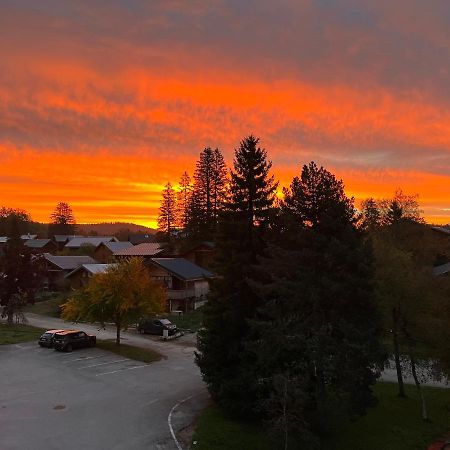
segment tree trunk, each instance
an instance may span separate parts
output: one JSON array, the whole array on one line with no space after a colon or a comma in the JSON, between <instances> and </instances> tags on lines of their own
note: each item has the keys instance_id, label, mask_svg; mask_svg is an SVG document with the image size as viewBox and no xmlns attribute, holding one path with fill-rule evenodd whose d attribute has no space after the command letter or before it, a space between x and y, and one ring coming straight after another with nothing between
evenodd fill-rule
<instances>
[{"instance_id":1,"label":"tree trunk","mask_svg":"<svg viewBox=\"0 0 450 450\"><path fill-rule=\"evenodd\" d=\"M120 336L121 326L120 322L117 322L116 325L116 345L120 345Z\"/></svg>"},{"instance_id":2,"label":"tree trunk","mask_svg":"<svg viewBox=\"0 0 450 450\"><path fill-rule=\"evenodd\" d=\"M421 388L421 386L417 376L416 370L416 366L414 357L410 351L410 361L412 374L419 394L421 399L422 411L422 418L425 422L429 420L428 415L426 401Z\"/></svg>"},{"instance_id":3,"label":"tree trunk","mask_svg":"<svg viewBox=\"0 0 450 450\"><path fill-rule=\"evenodd\" d=\"M402 397L406 397L404 388L404 384L402 374L402 370L400 362L400 352L398 338L398 313L395 307L392 310L393 327L392 331L394 350L394 355L397 375L399 392L398 391L398 396Z\"/></svg>"}]
</instances>

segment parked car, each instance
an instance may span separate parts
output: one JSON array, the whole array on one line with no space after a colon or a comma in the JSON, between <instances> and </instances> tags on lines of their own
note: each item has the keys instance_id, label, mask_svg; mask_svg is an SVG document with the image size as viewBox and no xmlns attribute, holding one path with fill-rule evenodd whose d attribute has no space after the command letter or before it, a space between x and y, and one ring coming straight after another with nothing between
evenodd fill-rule
<instances>
[{"instance_id":1,"label":"parked car","mask_svg":"<svg viewBox=\"0 0 450 450\"><path fill-rule=\"evenodd\" d=\"M66 331L67 330L59 329L51 329L53 330L48 330L40 336L38 343L41 347L45 347L52 348L54 344L54 336L57 332L58 333Z\"/></svg>"},{"instance_id":2,"label":"parked car","mask_svg":"<svg viewBox=\"0 0 450 450\"><path fill-rule=\"evenodd\" d=\"M163 335L163 330L168 330L169 336L176 334L178 330L176 325L171 323L168 319L164 318L154 318L150 319L142 319L139 323L137 327L138 332L142 334L145 333L157 335Z\"/></svg>"},{"instance_id":3,"label":"parked car","mask_svg":"<svg viewBox=\"0 0 450 450\"><path fill-rule=\"evenodd\" d=\"M54 334L54 346L55 350L58 350L70 352L74 349L79 348L88 347L92 347L96 345L96 336L92 335L89 335L82 331L76 330L67 330Z\"/></svg>"}]
</instances>

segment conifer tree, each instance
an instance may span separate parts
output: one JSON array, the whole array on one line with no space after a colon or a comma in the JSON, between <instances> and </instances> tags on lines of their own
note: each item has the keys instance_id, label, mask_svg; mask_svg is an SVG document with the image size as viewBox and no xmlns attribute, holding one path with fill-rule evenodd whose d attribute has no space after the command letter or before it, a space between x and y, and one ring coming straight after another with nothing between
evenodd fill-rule
<instances>
[{"instance_id":1,"label":"conifer tree","mask_svg":"<svg viewBox=\"0 0 450 450\"><path fill-rule=\"evenodd\" d=\"M343 417L362 414L373 401L370 387L377 378L384 356L381 340L381 321L376 309L373 286L374 274L371 250L355 225L357 218L352 199L346 198L343 183L323 168L312 163L304 166L300 177L295 177L289 188L284 190L285 197L282 203L282 232L271 245L270 250L259 266L262 273L261 278L270 281L253 286L262 298L262 305L252 326L252 340L246 344L254 350L257 367L266 390L261 398L278 398L279 379L283 379L290 401L277 410L263 407L287 448L313 448L319 436L337 424ZM287 422L280 428L279 410L284 411Z\"/></svg>"},{"instance_id":2,"label":"conifer tree","mask_svg":"<svg viewBox=\"0 0 450 450\"><path fill-rule=\"evenodd\" d=\"M201 153L195 169L193 192L191 199L189 215L188 228L191 236L200 236L204 239L210 237L216 230L218 215L225 198L226 176L226 168L224 160L220 150L207 147Z\"/></svg>"},{"instance_id":3,"label":"conifer tree","mask_svg":"<svg viewBox=\"0 0 450 450\"><path fill-rule=\"evenodd\" d=\"M250 136L241 142L240 147L235 150L234 172L231 177L229 197L225 210L220 214L219 229L216 239L216 271L220 276L213 284L205 314L204 323L205 327L199 335L197 361L212 396L225 409L235 414L253 414L258 389L257 374L253 366L254 359L249 357L244 345L249 329L249 321L254 317L260 300L251 287L251 280L255 273L253 266L258 255L265 249L264 232L274 200L274 193L277 185L270 174L271 162L267 160L266 151L257 147L258 141L255 137Z\"/></svg>"},{"instance_id":4,"label":"conifer tree","mask_svg":"<svg viewBox=\"0 0 450 450\"><path fill-rule=\"evenodd\" d=\"M49 225L49 236L58 234L67 235L74 235L76 228L76 223L72 208L68 203L64 202L59 202L56 206L50 217L52 222Z\"/></svg>"},{"instance_id":5,"label":"conifer tree","mask_svg":"<svg viewBox=\"0 0 450 450\"><path fill-rule=\"evenodd\" d=\"M176 216L176 194L170 182L168 182L162 192L162 198L161 202L159 215L158 220L158 229L166 234L169 239L171 238L171 234L175 227L177 219Z\"/></svg>"},{"instance_id":6,"label":"conifer tree","mask_svg":"<svg viewBox=\"0 0 450 450\"><path fill-rule=\"evenodd\" d=\"M179 189L177 193L177 227L181 229L185 229L187 225L189 218L189 209L191 201L192 193L193 188L191 184L191 179L188 173L185 171L182 175L179 184Z\"/></svg>"}]
</instances>

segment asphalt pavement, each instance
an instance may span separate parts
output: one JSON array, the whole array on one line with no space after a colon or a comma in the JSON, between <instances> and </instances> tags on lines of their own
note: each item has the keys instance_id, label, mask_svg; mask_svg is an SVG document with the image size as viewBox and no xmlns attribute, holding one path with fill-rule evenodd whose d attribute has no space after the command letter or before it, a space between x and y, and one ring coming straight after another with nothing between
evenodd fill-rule
<instances>
[{"instance_id":1,"label":"asphalt pavement","mask_svg":"<svg viewBox=\"0 0 450 450\"><path fill-rule=\"evenodd\" d=\"M165 356L161 361L148 364L128 359L97 348L78 349L71 353L57 352L52 349L41 348L34 342L0 347L0 378L2 382L0 393L0 450L34 450L85 449L100 450L167 449L186 450L179 437L180 432L191 424L209 400L208 395L198 369L194 362L194 340L190 335L174 341L162 341L157 338L125 332L123 342L155 350ZM59 319L28 314L28 324L45 328L71 328L71 324L66 323ZM97 335L97 339L113 339L116 334L114 329L98 330L97 326L77 324L75 328Z\"/></svg>"}]
</instances>

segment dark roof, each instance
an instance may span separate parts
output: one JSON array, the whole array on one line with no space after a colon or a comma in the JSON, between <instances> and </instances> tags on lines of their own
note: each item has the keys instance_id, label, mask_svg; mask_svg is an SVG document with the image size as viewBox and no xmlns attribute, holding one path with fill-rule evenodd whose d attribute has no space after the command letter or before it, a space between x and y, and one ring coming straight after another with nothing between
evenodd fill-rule
<instances>
[{"instance_id":1,"label":"dark roof","mask_svg":"<svg viewBox=\"0 0 450 450\"><path fill-rule=\"evenodd\" d=\"M50 243L54 245L56 245L49 239L30 239L26 241L25 240L24 245L30 248L42 248L46 246L46 245Z\"/></svg>"},{"instance_id":2,"label":"dark roof","mask_svg":"<svg viewBox=\"0 0 450 450\"><path fill-rule=\"evenodd\" d=\"M450 229L445 227L432 226L434 227L430 227L434 230L443 233L447 235L450 235Z\"/></svg>"},{"instance_id":3,"label":"dark roof","mask_svg":"<svg viewBox=\"0 0 450 450\"><path fill-rule=\"evenodd\" d=\"M35 239L37 238L37 234L31 234L27 233L29 234L21 235L21 239L24 240Z\"/></svg>"},{"instance_id":4,"label":"dark roof","mask_svg":"<svg viewBox=\"0 0 450 450\"><path fill-rule=\"evenodd\" d=\"M78 267L66 275L65 278L69 278L74 274L79 271L84 270L87 272L91 273L93 275L100 273L104 273L114 264L82 264L82 265Z\"/></svg>"},{"instance_id":5,"label":"dark roof","mask_svg":"<svg viewBox=\"0 0 450 450\"><path fill-rule=\"evenodd\" d=\"M92 245L95 247L99 246L102 243L106 242L115 241L117 242L117 237L116 239L113 235L108 237L75 237L70 240L69 241L65 246L67 248L78 248L83 245Z\"/></svg>"},{"instance_id":6,"label":"dark roof","mask_svg":"<svg viewBox=\"0 0 450 450\"><path fill-rule=\"evenodd\" d=\"M130 234L129 239L130 242L134 245L135 245L143 243L149 243L154 242L154 240L153 235L149 234Z\"/></svg>"},{"instance_id":7,"label":"dark roof","mask_svg":"<svg viewBox=\"0 0 450 450\"><path fill-rule=\"evenodd\" d=\"M76 237L80 238L84 236L78 235L54 235L53 237L54 241L60 243L64 243Z\"/></svg>"},{"instance_id":8,"label":"dark roof","mask_svg":"<svg viewBox=\"0 0 450 450\"><path fill-rule=\"evenodd\" d=\"M195 280L214 277L213 273L183 258L151 258L151 261L157 265L165 269L177 277L186 280Z\"/></svg>"},{"instance_id":9,"label":"dark roof","mask_svg":"<svg viewBox=\"0 0 450 450\"><path fill-rule=\"evenodd\" d=\"M55 256L45 252L44 257L45 259L52 264L62 270L72 270L84 264L95 264L95 260L89 256Z\"/></svg>"},{"instance_id":10,"label":"dark roof","mask_svg":"<svg viewBox=\"0 0 450 450\"><path fill-rule=\"evenodd\" d=\"M114 253L115 256L155 256L161 253L163 250L159 243L144 243L133 246L120 250Z\"/></svg>"},{"instance_id":11,"label":"dark roof","mask_svg":"<svg viewBox=\"0 0 450 450\"><path fill-rule=\"evenodd\" d=\"M134 245L130 242L105 242L99 245L103 245L107 248L113 253L115 253L119 251L124 250Z\"/></svg>"},{"instance_id":12,"label":"dark roof","mask_svg":"<svg viewBox=\"0 0 450 450\"><path fill-rule=\"evenodd\" d=\"M445 263L447 264L440 265L433 268L433 274L436 276L443 275L450 272L450 263Z\"/></svg>"}]
</instances>

